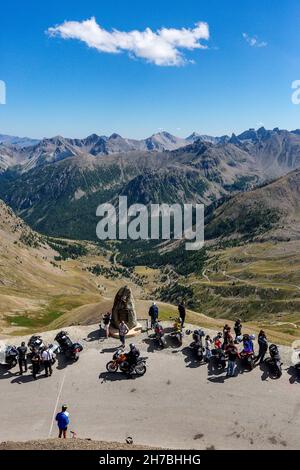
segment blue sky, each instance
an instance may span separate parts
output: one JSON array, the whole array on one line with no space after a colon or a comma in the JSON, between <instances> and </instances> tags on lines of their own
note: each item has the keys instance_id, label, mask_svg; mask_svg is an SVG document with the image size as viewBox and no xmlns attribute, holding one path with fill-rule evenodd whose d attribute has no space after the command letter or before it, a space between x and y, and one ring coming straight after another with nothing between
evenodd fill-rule
<instances>
[{"instance_id":1,"label":"blue sky","mask_svg":"<svg viewBox=\"0 0 300 470\"><path fill-rule=\"evenodd\" d=\"M126 137L143 138L163 129L180 136L187 136L193 131L216 135L241 131L247 128L263 125L268 128L278 127L291 129L300 127L300 107L291 103L291 83L300 78L300 5L298 0L277 1L265 0L180 0L107 1L86 0L82 2L54 0L50 2L21 1L7 2L1 8L1 17L5 19L0 32L0 79L5 81L7 88L7 105L0 105L0 133L37 137L58 135L83 137L94 132L108 135L115 131ZM136 43L127 50L122 49L119 53L101 52L79 39L64 39L59 32L53 36L46 34L47 29L69 21L80 23L93 17L110 42L113 28L125 33L134 30L142 32L149 28L155 33L162 28L179 30L180 36L182 27L193 31L197 22L207 22L210 39L195 39L207 49L195 48L191 50L171 45L182 63L169 65L155 63L154 54L160 55L159 44L154 43L143 57L136 52Z\"/></svg>"}]
</instances>

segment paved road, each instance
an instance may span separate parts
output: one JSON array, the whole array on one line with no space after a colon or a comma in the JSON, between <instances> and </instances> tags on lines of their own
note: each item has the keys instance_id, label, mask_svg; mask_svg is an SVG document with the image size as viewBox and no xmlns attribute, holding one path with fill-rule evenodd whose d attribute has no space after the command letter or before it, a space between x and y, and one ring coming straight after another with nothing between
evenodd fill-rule
<instances>
[{"instance_id":1,"label":"paved road","mask_svg":"<svg viewBox=\"0 0 300 470\"><path fill-rule=\"evenodd\" d=\"M32 381L31 376L18 377L16 370L6 373L1 368L0 379L0 440L23 440L55 437L57 430L52 418L62 403L68 403L71 416L70 430L74 430L79 437L124 442L127 436L132 436L135 443L174 448L205 448L213 446L217 449L267 449L300 449L300 383L294 382L286 370L280 380L262 379L266 374L258 368L250 373L244 373L235 378L226 379L223 375L210 375L206 365L199 366L191 361L185 348L182 352L171 346L165 351L155 351L145 334L135 341L141 345L142 355L148 357L148 371L144 377L133 380L127 379L121 374L110 375L105 372L105 365L112 355L112 350L120 343L113 339L99 341L96 326L68 328L74 338L82 341L84 348L78 364L59 363L52 377L45 379L42 373L37 381ZM43 335L48 341L55 336L52 332Z\"/></svg>"}]
</instances>

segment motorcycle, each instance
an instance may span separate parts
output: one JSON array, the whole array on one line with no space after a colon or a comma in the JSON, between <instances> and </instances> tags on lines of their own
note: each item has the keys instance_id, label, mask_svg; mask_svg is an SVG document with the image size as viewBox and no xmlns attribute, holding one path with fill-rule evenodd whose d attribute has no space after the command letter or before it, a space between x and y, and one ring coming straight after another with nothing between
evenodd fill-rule
<instances>
[{"instance_id":1,"label":"motorcycle","mask_svg":"<svg viewBox=\"0 0 300 470\"><path fill-rule=\"evenodd\" d=\"M281 359L277 345L273 344L272 343L269 347L269 351L270 357L264 360L269 369L271 374L274 378L280 378L282 374L282 364Z\"/></svg>"},{"instance_id":2,"label":"motorcycle","mask_svg":"<svg viewBox=\"0 0 300 470\"><path fill-rule=\"evenodd\" d=\"M254 351L253 340L255 339L255 335L251 335L245 334L241 337L237 338L238 342L243 342L243 349L240 354L240 359L243 366L250 371L253 370L255 362L255 356Z\"/></svg>"},{"instance_id":3,"label":"motorcycle","mask_svg":"<svg viewBox=\"0 0 300 470\"><path fill-rule=\"evenodd\" d=\"M251 371L254 367L254 358L255 360L254 352L252 351L247 351L243 350L240 354L240 357L242 365L247 369Z\"/></svg>"},{"instance_id":4,"label":"motorcycle","mask_svg":"<svg viewBox=\"0 0 300 470\"><path fill-rule=\"evenodd\" d=\"M127 354L121 350L117 350L113 356L113 360L109 361L106 366L107 371L112 373L113 372L118 372L118 368L122 372L127 373L131 375L135 375L142 376L146 373L147 368L146 367L146 361L140 357L135 365L130 365L127 359Z\"/></svg>"},{"instance_id":5,"label":"motorcycle","mask_svg":"<svg viewBox=\"0 0 300 470\"><path fill-rule=\"evenodd\" d=\"M204 338L205 334L202 330L195 330L193 334L193 341L190 345L190 347L194 354L196 358L200 361L202 361L204 357L203 336Z\"/></svg>"},{"instance_id":6,"label":"motorcycle","mask_svg":"<svg viewBox=\"0 0 300 470\"><path fill-rule=\"evenodd\" d=\"M35 349L35 351L40 352L44 349L45 346L41 336L34 335L29 339L28 344L28 346L31 352L32 353Z\"/></svg>"},{"instance_id":7,"label":"motorcycle","mask_svg":"<svg viewBox=\"0 0 300 470\"><path fill-rule=\"evenodd\" d=\"M183 339L183 335L182 322L180 318L177 318L174 323L174 331L171 333L170 334L171 337L176 339L179 344L179 346L182 346Z\"/></svg>"},{"instance_id":8,"label":"motorcycle","mask_svg":"<svg viewBox=\"0 0 300 470\"><path fill-rule=\"evenodd\" d=\"M295 363L295 367L294 365L296 372L296 373L299 379L300 377L300 362L296 364Z\"/></svg>"},{"instance_id":9,"label":"motorcycle","mask_svg":"<svg viewBox=\"0 0 300 470\"><path fill-rule=\"evenodd\" d=\"M293 367L294 367L297 378L300 379L300 341L298 342L297 340L297 343L292 354L292 360L291 360Z\"/></svg>"},{"instance_id":10,"label":"motorcycle","mask_svg":"<svg viewBox=\"0 0 300 470\"><path fill-rule=\"evenodd\" d=\"M10 369L16 366L18 361L18 352L16 346L6 345L4 347L0 348L0 364L6 366Z\"/></svg>"},{"instance_id":11,"label":"motorcycle","mask_svg":"<svg viewBox=\"0 0 300 470\"><path fill-rule=\"evenodd\" d=\"M225 352L221 349L212 349L212 359L213 365L215 369L225 369L226 365Z\"/></svg>"},{"instance_id":12,"label":"motorcycle","mask_svg":"<svg viewBox=\"0 0 300 470\"><path fill-rule=\"evenodd\" d=\"M65 331L61 331L56 335L55 340L59 344L60 350L64 354L75 362L79 360L79 354L83 349L82 345L79 343L73 343L70 338Z\"/></svg>"},{"instance_id":13,"label":"motorcycle","mask_svg":"<svg viewBox=\"0 0 300 470\"><path fill-rule=\"evenodd\" d=\"M156 322L154 326L154 338L158 343L158 344L161 348L165 348L167 344L163 328L159 323L160 322Z\"/></svg>"}]
</instances>

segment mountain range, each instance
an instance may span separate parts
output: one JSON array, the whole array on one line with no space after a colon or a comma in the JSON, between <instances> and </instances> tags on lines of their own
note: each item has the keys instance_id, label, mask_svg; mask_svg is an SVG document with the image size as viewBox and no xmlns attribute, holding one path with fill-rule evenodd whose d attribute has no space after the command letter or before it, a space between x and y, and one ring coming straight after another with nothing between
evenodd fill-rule
<instances>
[{"instance_id":1,"label":"mountain range","mask_svg":"<svg viewBox=\"0 0 300 470\"><path fill-rule=\"evenodd\" d=\"M72 302L75 294L77 306L91 302L90 297L99 295L94 279L86 277L80 261L75 268L73 261L59 268L56 259L74 252L81 257L78 247L96 240L97 206L105 201L117 205L119 195L127 195L129 205L135 203L204 203L206 207L205 228L205 249L195 252L186 252L182 241L127 241L105 244L105 259L101 256L100 265L107 262L132 271L137 266L152 266L162 273L161 282L156 281L153 296L175 304L182 297L187 299L189 306L212 316L228 318L258 319L260 327L265 328L266 319L277 329L294 337L298 327L300 302L299 296L300 192L300 131L261 128L218 138L193 134L189 138L178 140L165 132L142 142L123 138L115 134L109 137L92 135L85 139L69 139L58 136L26 146L6 142L0 145L0 160L2 167L0 178L0 196L10 208L0 201L0 263L2 267L3 309L13 314L19 306L21 291L23 315L16 321L27 322L27 289L34 293L34 302L29 305L30 310L39 308L44 310L35 321L56 318L57 308L47 296L49 285L54 286L58 297L72 290ZM94 252L90 258L91 266L95 264ZM84 285L87 291L82 294L79 289ZM10 288L9 307L6 291ZM63 299L64 303L69 305L70 299ZM126 282L120 276L119 283Z\"/></svg>"},{"instance_id":2,"label":"mountain range","mask_svg":"<svg viewBox=\"0 0 300 470\"><path fill-rule=\"evenodd\" d=\"M0 178L0 197L35 229L48 235L91 240L96 240L95 228L98 220L95 215L97 206L104 202L115 202L119 195L127 195L130 203L168 203L201 202L208 206L216 207L216 218L227 200L239 192L246 200L256 187L282 177L300 167L300 130L289 131L276 128L272 130L261 128L248 130L238 135L215 138L193 134L186 139L179 139L165 132L160 133L142 141L126 139L114 134L108 138L94 134L84 139L69 139L58 136L50 139L44 139L32 146L18 147L8 143L0 145L0 160L2 167ZM210 236L219 236L220 229L209 229ZM287 180L281 179L278 184L285 185ZM235 200L242 204L242 199Z\"/></svg>"}]
</instances>

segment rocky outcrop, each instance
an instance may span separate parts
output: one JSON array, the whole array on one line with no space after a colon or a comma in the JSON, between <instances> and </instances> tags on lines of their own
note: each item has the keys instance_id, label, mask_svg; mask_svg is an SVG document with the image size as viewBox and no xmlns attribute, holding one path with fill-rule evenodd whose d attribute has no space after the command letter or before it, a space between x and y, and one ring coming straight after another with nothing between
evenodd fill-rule
<instances>
[{"instance_id":1,"label":"rocky outcrop","mask_svg":"<svg viewBox=\"0 0 300 470\"><path fill-rule=\"evenodd\" d=\"M118 328L121 321L124 320L128 327L131 329L137 326L137 320L135 308L133 295L131 289L127 286L120 288L115 297L112 312L112 316L111 323L113 328Z\"/></svg>"}]
</instances>

